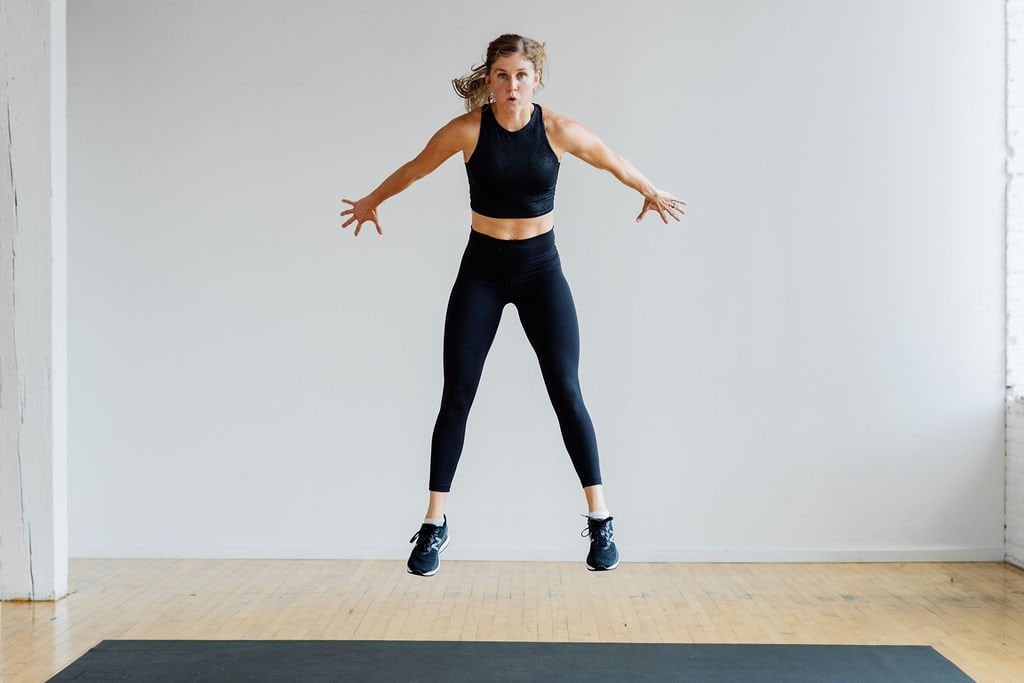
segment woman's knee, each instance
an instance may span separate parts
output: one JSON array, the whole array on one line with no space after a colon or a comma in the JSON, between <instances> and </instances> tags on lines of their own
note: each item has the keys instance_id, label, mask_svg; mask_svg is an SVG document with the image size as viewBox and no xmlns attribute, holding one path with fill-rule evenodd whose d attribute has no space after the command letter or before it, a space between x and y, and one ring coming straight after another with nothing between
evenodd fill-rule
<instances>
[{"instance_id":1,"label":"woman's knee","mask_svg":"<svg viewBox=\"0 0 1024 683\"><path fill-rule=\"evenodd\" d=\"M560 374L552 374L545 378L549 394L553 402L559 406L577 412L585 412L584 404L578 376L574 373L564 373Z\"/></svg>"},{"instance_id":2,"label":"woman's knee","mask_svg":"<svg viewBox=\"0 0 1024 683\"><path fill-rule=\"evenodd\" d=\"M446 388L443 394L439 413L441 416L450 419L458 419L467 416L474 400L477 387L466 384L450 388Z\"/></svg>"}]
</instances>

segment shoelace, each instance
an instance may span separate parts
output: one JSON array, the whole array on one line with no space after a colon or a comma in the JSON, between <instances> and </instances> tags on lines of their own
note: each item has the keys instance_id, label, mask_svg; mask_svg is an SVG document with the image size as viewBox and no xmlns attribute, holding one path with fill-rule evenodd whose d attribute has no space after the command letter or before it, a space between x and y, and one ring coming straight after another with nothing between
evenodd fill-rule
<instances>
[{"instance_id":1,"label":"shoelace","mask_svg":"<svg viewBox=\"0 0 1024 683\"><path fill-rule=\"evenodd\" d=\"M610 517L604 520L598 520L588 521L588 526L582 530L580 535L584 537L591 536L592 543L596 543L601 547L606 547L610 545L613 540L613 530L610 522L612 518Z\"/></svg>"},{"instance_id":2,"label":"shoelace","mask_svg":"<svg viewBox=\"0 0 1024 683\"><path fill-rule=\"evenodd\" d=\"M412 543L417 540L416 550L422 551L431 550L435 550L442 544L441 535L442 527L430 525L428 526L434 526L434 529L423 535L423 528L416 532L408 542Z\"/></svg>"}]
</instances>

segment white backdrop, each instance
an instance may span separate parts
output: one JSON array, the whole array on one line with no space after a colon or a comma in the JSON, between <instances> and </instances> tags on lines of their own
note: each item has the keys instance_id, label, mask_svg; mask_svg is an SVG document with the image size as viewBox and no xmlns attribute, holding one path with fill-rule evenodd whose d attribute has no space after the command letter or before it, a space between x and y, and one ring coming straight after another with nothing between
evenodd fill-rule
<instances>
[{"instance_id":1,"label":"white backdrop","mask_svg":"<svg viewBox=\"0 0 1024 683\"><path fill-rule=\"evenodd\" d=\"M380 207L384 236L339 229L340 197L359 198L419 151L434 131L463 110L449 83L479 61L489 39L514 31L546 41L551 64L537 102L587 124L654 182L690 202L683 223L633 222L642 199L612 177L566 156L555 206L557 242L580 316L582 389L597 431L608 500L624 560L1001 559L1003 538L1004 2L839 1L517 2L515 10L466 1L432 3L79 0L69 4L70 344L70 527L72 556L405 558L425 508L430 438L441 394L441 343L447 299L469 231L468 189L459 157ZM513 307L507 307L484 371L448 508L453 540L447 558L583 559L584 504L533 354Z\"/></svg>"}]
</instances>

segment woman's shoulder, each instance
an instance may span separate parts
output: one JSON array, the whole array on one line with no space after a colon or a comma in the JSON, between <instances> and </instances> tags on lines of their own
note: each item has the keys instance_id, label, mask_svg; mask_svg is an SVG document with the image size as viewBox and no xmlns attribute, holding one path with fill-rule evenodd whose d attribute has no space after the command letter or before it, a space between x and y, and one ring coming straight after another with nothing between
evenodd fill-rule
<instances>
[{"instance_id":1,"label":"woman's shoulder","mask_svg":"<svg viewBox=\"0 0 1024 683\"><path fill-rule=\"evenodd\" d=\"M467 150L475 146L480 125L480 112L479 108L454 117L441 127L431 139L446 149L458 149Z\"/></svg>"},{"instance_id":2,"label":"woman's shoulder","mask_svg":"<svg viewBox=\"0 0 1024 683\"><path fill-rule=\"evenodd\" d=\"M542 112L545 129L550 135L560 135L571 134L574 128L579 125L577 122L565 115L546 106L542 106Z\"/></svg>"},{"instance_id":3,"label":"woman's shoulder","mask_svg":"<svg viewBox=\"0 0 1024 683\"><path fill-rule=\"evenodd\" d=\"M466 130L473 130L478 129L481 119L482 107L477 107L472 110L459 115L450 120L446 125L446 128Z\"/></svg>"},{"instance_id":4,"label":"woman's shoulder","mask_svg":"<svg viewBox=\"0 0 1024 683\"><path fill-rule=\"evenodd\" d=\"M439 133L446 135L453 135L461 138L469 135L473 135L479 129L481 117L479 108L473 110L456 116L443 125Z\"/></svg>"}]
</instances>

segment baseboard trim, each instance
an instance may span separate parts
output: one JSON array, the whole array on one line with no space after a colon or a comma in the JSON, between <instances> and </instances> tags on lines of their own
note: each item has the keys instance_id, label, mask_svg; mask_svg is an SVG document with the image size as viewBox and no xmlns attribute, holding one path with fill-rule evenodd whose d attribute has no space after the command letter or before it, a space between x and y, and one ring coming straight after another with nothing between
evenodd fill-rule
<instances>
[{"instance_id":1,"label":"baseboard trim","mask_svg":"<svg viewBox=\"0 0 1024 683\"><path fill-rule=\"evenodd\" d=\"M972 547L968 546L883 548L750 548L746 549L633 547L619 542L619 548L622 562L738 563L769 563L824 562L834 563L879 562L1005 561L1021 566L1020 561L1007 556L1003 547ZM88 547L75 549L71 554L73 559L156 559L160 558L225 559L304 559L405 560L408 554L404 546L397 553L394 545L377 547L341 548L325 553L322 549L250 547L222 548L216 550L195 548L132 548L130 552L118 547ZM444 560L484 561L537 561L544 562L583 561L589 546L585 538L574 548L450 547L443 555Z\"/></svg>"}]
</instances>

